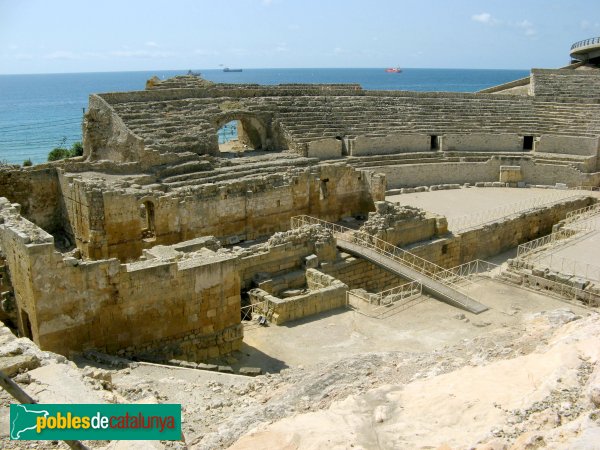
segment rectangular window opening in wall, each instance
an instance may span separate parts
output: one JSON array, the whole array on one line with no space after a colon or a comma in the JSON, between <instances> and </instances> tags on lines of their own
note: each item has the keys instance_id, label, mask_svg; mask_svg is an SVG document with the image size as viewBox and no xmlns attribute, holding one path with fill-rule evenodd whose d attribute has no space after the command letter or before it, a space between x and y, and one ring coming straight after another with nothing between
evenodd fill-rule
<instances>
[{"instance_id":1,"label":"rectangular window opening in wall","mask_svg":"<svg viewBox=\"0 0 600 450\"><path fill-rule=\"evenodd\" d=\"M431 135L430 138L430 149L433 150L439 150L439 136L435 135Z\"/></svg>"},{"instance_id":2,"label":"rectangular window opening in wall","mask_svg":"<svg viewBox=\"0 0 600 450\"><path fill-rule=\"evenodd\" d=\"M523 150L533 150L534 137L532 136L524 136L523 139Z\"/></svg>"},{"instance_id":3,"label":"rectangular window opening in wall","mask_svg":"<svg viewBox=\"0 0 600 450\"><path fill-rule=\"evenodd\" d=\"M327 198L328 196L328 189L327 184L329 181L329 179L327 177L326 179L322 179L320 185L320 198L323 199Z\"/></svg>"},{"instance_id":4,"label":"rectangular window opening in wall","mask_svg":"<svg viewBox=\"0 0 600 450\"><path fill-rule=\"evenodd\" d=\"M443 254L447 254L448 249L448 245L447 244L443 244L445 245L442 245L441 249L441 253Z\"/></svg>"},{"instance_id":5,"label":"rectangular window opening in wall","mask_svg":"<svg viewBox=\"0 0 600 450\"><path fill-rule=\"evenodd\" d=\"M21 317L22 329L23 337L28 337L26 338L32 339L33 337L31 323L28 315L25 311L21 309Z\"/></svg>"}]
</instances>

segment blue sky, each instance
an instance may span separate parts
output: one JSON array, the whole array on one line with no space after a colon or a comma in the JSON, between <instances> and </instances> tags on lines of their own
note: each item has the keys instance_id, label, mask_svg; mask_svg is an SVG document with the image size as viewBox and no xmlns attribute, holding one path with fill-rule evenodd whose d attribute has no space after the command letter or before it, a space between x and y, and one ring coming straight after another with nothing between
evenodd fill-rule
<instances>
[{"instance_id":1,"label":"blue sky","mask_svg":"<svg viewBox=\"0 0 600 450\"><path fill-rule=\"evenodd\" d=\"M231 0L227 1L147 0L92 1L82 0L0 0L0 73L42 73L219 68L220 64L242 68L347 67L488 68L527 69L534 67L557 67L567 64L569 48L574 41L600 35L600 2L596 0L481 0L477 1L419 0L411 1L395 0Z\"/></svg>"}]
</instances>

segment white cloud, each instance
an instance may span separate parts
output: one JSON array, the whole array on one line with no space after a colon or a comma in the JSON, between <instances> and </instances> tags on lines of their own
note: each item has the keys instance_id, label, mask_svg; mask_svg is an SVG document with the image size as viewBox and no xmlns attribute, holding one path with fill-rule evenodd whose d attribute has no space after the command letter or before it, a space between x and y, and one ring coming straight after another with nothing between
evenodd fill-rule
<instances>
[{"instance_id":1,"label":"white cloud","mask_svg":"<svg viewBox=\"0 0 600 450\"><path fill-rule=\"evenodd\" d=\"M491 14L484 12L485 13L476 14L471 17L471 19L477 22L489 24L493 21Z\"/></svg>"},{"instance_id":2,"label":"white cloud","mask_svg":"<svg viewBox=\"0 0 600 450\"><path fill-rule=\"evenodd\" d=\"M273 2L273 0L261 0L262 5L265 6L270 6Z\"/></svg>"},{"instance_id":3,"label":"white cloud","mask_svg":"<svg viewBox=\"0 0 600 450\"><path fill-rule=\"evenodd\" d=\"M48 54L44 55L44 59L55 60L68 60L77 59L78 57L75 53L68 51L58 50L60 51L55 51Z\"/></svg>"},{"instance_id":4,"label":"white cloud","mask_svg":"<svg viewBox=\"0 0 600 450\"><path fill-rule=\"evenodd\" d=\"M159 47L159 46L156 42L152 41L147 41L145 44L145 46L155 48Z\"/></svg>"},{"instance_id":5,"label":"white cloud","mask_svg":"<svg viewBox=\"0 0 600 450\"><path fill-rule=\"evenodd\" d=\"M506 28L510 28L523 30L525 36L532 37L537 34L537 32L533 23L526 19L518 21L506 21L500 20L494 17L488 12L481 12L483 13L471 15L471 19L476 22L491 26L497 26Z\"/></svg>"},{"instance_id":6,"label":"white cloud","mask_svg":"<svg viewBox=\"0 0 600 450\"><path fill-rule=\"evenodd\" d=\"M526 36L531 37L537 34L537 32L535 28L533 23L526 19L516 22L515 26L523 30Z\"/></svg>"},{"instance_id":7,"label":"white cloud","mask_svg":"<svg viewBox=\"0 0 600 450\"><path fill-rule=\"evenodd\" d=\"M33 59L33 55L29 54L20 53L13 56L18 60L31 60Z\"/></svg>"}]
</instances>

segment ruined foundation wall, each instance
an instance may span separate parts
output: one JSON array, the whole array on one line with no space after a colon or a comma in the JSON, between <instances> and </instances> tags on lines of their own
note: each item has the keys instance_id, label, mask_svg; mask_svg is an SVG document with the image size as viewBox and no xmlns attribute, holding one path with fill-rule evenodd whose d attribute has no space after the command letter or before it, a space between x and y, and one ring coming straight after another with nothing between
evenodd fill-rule
<instances>
[{"instance_id":1,"label":"ruined foundation wall","mask_svg":"<svg viewBox=\"0 0 600 450\"><path fill-rule=\"evenodd\" d=\"M86 223L76 225L78 245L86 257L94 258L117 257L123 261L132 260L140 256L143 249L159 244L168 245L200 236L213 235L226 244L255 239L289 229L291 217L302 214L314 215L334 222L345 216L363 214L374 209L374 201L384 197L385 177L343 166L327 166L313 169L299 170L291 176L271 175L259 180L242 181L226 184L201 186L189 190L165 194L161 192L129 189L103 190L74 181L65 197L72 220L81 220ZM141 204L150 201L154 206L154 239L142 240L142 231L146 225L140 211Z\"/></svg>"},{"instance_id":2,"label":"ruined foundation wall","mask_svg":"<svg viewBox=\"0 0 600 450\"><path fill-rule=\"evenodd\" d=\"M307 281L310 291L304 294L283 299L276 297L261 289L254 289L249 292L250 297L253 304L260 302L267 302L269 310L273 311L271 319L275 324L280 325L289 321L296 320L323 312L342 307L346 305L346 293L348 290L348 286L338 280L319 271L314 269L307 269L306 274Z\"/></svg>"},{"instance_id":3,"label":"ruined foundation wall","mask_svg":"<svg viewBox=\"0 0 600 450\"><path fill-rule=\"evenodd\" d=\"M12 203L17 203L21 205L21 214L29 220L50 233L60 230L63 226L63 218L61 212L61 195L57 172L55 168L36 169L14 168L0 170L0 196L5 197Z\"/></svg>"},{"instance_id":4,"label":"ruined foundation wall","mask_svg":"<svg viewBox=\"0 0 600 450\"><path fill-rule=\"evenodd\" d=\"M178 262L154 261L122 265L116 259L86 262L66 257L54 250L53 238L5 206L1 212L6 224L0 226L0 245L4 250L11 273L18 307L26 311L30 320L33 340L43 349L65 354L70 351L94 348L111 353L121 351L128 355L159 354L196 360L227 353L241 345L242 333L240 322L240 284L235 258L225 257L208 261L204 258L183 260Z\"/></svg>"},{"instance_id":5,"label":"ruined foundation wall","mask_svg":"<svg viewBox=\"0 0 600 450\"><path fill-rule=\"evenodd\" d=\"M398 286L406 282L406 280L393 273L386 270L364 259L358 258L345 253L341 253L341 260L325 264L321 264L320 270L325 273L339 280L348 286L349 289L353 289L362 288L370 292L378 292Z\"/></svg>"},{"instance_id":6,"label":"ruined foundation wall","mask_svg":"<svg viewBox=\"0 0 600 450\"><path fill-rule=\"evenodd\" d=\"M443 267L450 268L477 259L484 259L515 247L521 244L548 234L552 231L552 226L564 218L568 212L587 206L593 202L592 198L585 198L574 200L566 200L551 206L542 208L527 214L501 220L443 239L417 245L407 248L411 252Z\"/></svg>"}]
</instances>

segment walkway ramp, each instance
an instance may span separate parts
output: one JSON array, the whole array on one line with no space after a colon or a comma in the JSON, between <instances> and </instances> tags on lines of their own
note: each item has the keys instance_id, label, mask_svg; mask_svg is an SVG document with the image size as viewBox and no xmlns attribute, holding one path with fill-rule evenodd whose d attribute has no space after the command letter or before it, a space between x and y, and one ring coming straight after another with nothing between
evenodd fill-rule
<instances>
[{"instance_id":1,"label":"walkway ramp","mask_svg":"<svg viewBox=\"0 0 600 450\"><path fill-rule=\"evenodd\" d=\"M359 256L404 278L421 283L423 291L451 305L476 314L486 311L487 307L468 296L462 289L461 284L471 284L470 280L453 271L441 267L420 257L373 236L309 216L298 216L292 218L292 229L303 225L316 224L323 226L331 230L336 238L338 247L348 252Z\"/></svg>"}]
</instances>

